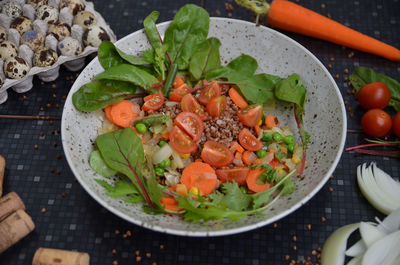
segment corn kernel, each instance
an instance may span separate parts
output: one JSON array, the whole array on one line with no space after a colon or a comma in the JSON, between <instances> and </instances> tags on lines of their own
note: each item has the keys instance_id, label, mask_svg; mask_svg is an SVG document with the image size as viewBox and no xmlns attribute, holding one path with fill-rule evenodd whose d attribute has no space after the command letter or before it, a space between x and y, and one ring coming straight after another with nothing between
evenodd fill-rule
<instances>
[{"instance_id":1,"label":"corn kernel","mask_svg":"<svg viewBox=\"0 0 400 265\"><path fill-rule=\"evenodd\" d=\"M190 157L190 153L184 154L180 153L179 155L183 158L185 159Z\"/></svg>"},{"instance_id":2,"label":"corn kernel","mask_svg":"<svg viewBox=\"0 0 400 265\"><path fill-rule=\"evenodd\" d=\"M190 191L193 195L199 195L199 189L196 187L192 187L191 186Z\"/></svg>"},{"instance_id":3,"label":"corn kernel","mask_svg":"<svg viewBox=\"0 0 400 265\"><path fill-rule=\"evenodd\" d=\"M284 170L281 168L276 168L277 171L281 174L285 174Z\"/></svg>"},{"instance_id":4,"label":"corn kernel","mask_svg":"<svg viewBox=\"0 0 400 265\"><path fill-rule=\"evenodd\" d=\"M263 122L262 119L260 119L258 125L261 126Z\"/></svg>"},{"instance_id":5,"label":"corn kernel","mask_svg":"<svg viewBox=\"0 0 400 265\"><path fill-rule=\"evenodd\" d=\"M189 195L188 194L188 192L186 186L183 184L177 184L176 187L176 192L177 192L182 195L185 196Z\"/></svg>"},{"instance_id":6,"label":"corn kernel","mask_svg":"<svg viewBox=\"0 0 400 265\"><path fill-rule=\"evenodd\" d=\"M301 159L296 156L293 156L292 158L292 162L296 164L300 163L301 161Z\"/></svg>"}]
</instances>

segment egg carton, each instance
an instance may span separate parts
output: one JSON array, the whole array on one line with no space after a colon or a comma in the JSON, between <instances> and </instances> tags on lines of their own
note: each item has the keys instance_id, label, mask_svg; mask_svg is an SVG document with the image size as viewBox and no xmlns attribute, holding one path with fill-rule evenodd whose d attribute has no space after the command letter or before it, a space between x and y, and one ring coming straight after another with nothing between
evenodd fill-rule
<instances>
[{"instance_id":1,"label":"egg carton","mask_svg":"<svg viewBox=\"0 0 400 265\"><path fill-rule=\"evenodd\" d=\"M18 52L17 56L23 59L27 63L21 67L26 73L21 79L12 79L6 77L5 71L10 69L4 69L5 62L0 58L0 77L3 81L2 85L0 81L0 105L6 101L8 96L7 89L11 88L18 93L23 93L28 91L33 88L32 79L35 74L43 81L48 82L55 80L59 74L59 69L62 64L70 71L76 71L82 68L85 64L85 57L90 54L97 52L99 42L94 41L90 42L87 33L85 33L86 28L78 24L73 24L76 13L76 9L70 9L69 3L82 3L84 7L80 11L89 11L95 16L95 24L91 21L94 25L101 27L108 36L109 41L116 42L116 36L101 15L95 11L93 3L85 0L9 0L1 3L0 10L0 26L5 29L8 41L14 44L18 47ZM54 64L43 67L35 66L35 47L28 42L30 36L28 36L21 35L19 30L23 30L23 25L19 28L11 28L11 25L15 20L17 16L23 16L31 20L34 32L41 34L43 37L44 47L52 50L57 53ZM57 23L67 23L70 27L70 36L61 38L56 34L48 33L49 27ZM58 10L58 18L53 19L56 21L49 21L49 13L44 13L43 17L39 17L35 14L41 3L45 3L52 8ZM5 3L11 3L12 8L16 4L20 6L20 10L4 9ZM77 47L67 47L71 43L76 43L79 42L81 50L77 49L75 53L71 48L75 49ZM60 49L63 49L68 56L61 54ZM5 36L0 31L0 41ZM84 25L87 25L86 19ZM10 64L7 60L7 66ZM36 55L37 60L40 58ZM43 18L46 20L38 19Z\"/></svg>"}]
</instances>

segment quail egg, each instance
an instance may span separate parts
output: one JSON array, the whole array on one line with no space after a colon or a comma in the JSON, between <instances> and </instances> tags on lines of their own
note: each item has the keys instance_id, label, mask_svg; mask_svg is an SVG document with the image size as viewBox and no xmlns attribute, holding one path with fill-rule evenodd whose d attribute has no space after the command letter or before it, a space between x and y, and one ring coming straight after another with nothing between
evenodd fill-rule
<instances>
[{"instance_id":1,"label":"quail egg","mask_svg":"<svg viewBox=\"0 0 400 265\"><path fill-rule=\"evenodd\" d=\"M0 59L2 59L4 61L10 58L16 57L18 54L18 50L17 46L13 43L9 41L4 41L0 43Z\"/></svg>"},{"instance_id":2,"label":"quail egg","mask_svg":"<svg viewBox=\"0 0 400 265\"><path fill-rule=\"evenodd\" d=\"M48 24L52 24L58 20L59 13L57 9L51 6L45 5L41 5L43 6L38 7L35 14L36 18L44 21L48 23Z\"/></svg>"},{"instance_id":3,"label":"quail egg","mask_svg":"<svg viewBox=\"0 0 400 265\"><path fill-rule=\"evenodd\" d=\"M48 34L52 34L57 40L59 40L66 37L71 35L71 28L68 24L64 23L57 22L57 23L50 25L49 29L48 30Z\"/></svg>"},{"instance_id":4,"label":"quail egg","mask_svg":"<svg viewBox=\"0 0 400 265\"><path fill-rule=\"evenodd\" d=\"M16 57L7 59L4 64L4 72L7 78L16 79L20 79L24 77L29 72L30 68L30 66L26 63L24 59L17 56Z\"/></svg>"},{"instance_id":5,"label":"quail egg","mask_svg":"<svg viewBox=\"0 0 400 265\"><path fill-rule=\"evenodd\" d=\"M65 7L68 7L72 14L75 15L80 11L84 10L85 9L85 5L80 1L82 0L61 0L60 3L60 10Z\"/></svg>"},{"instance_id":6,"label":"quail egg","mask_svg":"<svg viewBox=\"0 0 400 265\"><path fill-rule=\"evenodd\" d=\"M35 52L33 59L33 62L34 66L43 67L50 66L54 64L58 59L58 57L57 53L53 50L49 48L42 48Z\"/></svg>"},{"instance_id":7,"label":"quail egg","mask_svg":"<svg viewBox=\"0 0 400 265\"><path fill-rule=\"evenodd\" d=\"M94 15L94 14L88 11L79 11L74 18L73 23L74 24L80 25L83 29L85 29L90 26L94 25L98 22L97 21Z\"/></svg>"},{"instance_id":8,"label":"quail egg","mask_svg":"<svg viewBox=\"0 0 400 265\"><path fill-rule=\"evenodd\" d=\"M82 47L79 41L71 37L66 37L62 39L61 39L57 46L59 51L60 51L61 55L68 56L75 56L79 55L82 51Z\"/></svg>"},{"instance_id":9,"label":"quail egg","mask_svg":"<svg viewBox=\"0 0 400 265\"><path fill-rule=\"evenodd\" d=\"M29 30L31 31L28 31L21 36L21 44L24 44L28 46L31 50L35 51L43 47L44 45L45 38L44 37L42 34L33 30Z\"/></svg>"},{"instance_id":10,"label":"quail egg","mask_svg":"<svg viewBox=\"0 0 400 265\"><path fill-rule=\"evenodd\" d=\"M33 29L33 25L32 21L28 18L23 16L18 16L20 17L15 18L11 24L10 27L15 29L22 35L26 32Z\"/></svg>"},{"instance_id":11,"label":"quail egg","mask_svg":"<svg viewBox=\"0 0 400 265\"><path fill-rule=\"evenodd\" d=\"M38 8L39 6L46 5L48 4L48 0L27 0L27 4L29 4L33 6L34 8Z\"/></svg>"},{"instance_id":12,"label":"quail egg","mask_svg":"<svg viewBox=\"0 0 400 265\"><path fill-rule=\"evenodd\" d=\"M106 32L103 28L96 25L95 25L88 27L85 31L83 35L83 42L85 46L91 46L96 47L100 46L101 42L106 40L110 40L110 38Z\"/></svg>"},{"instance_id":13,"label":"quail egg","mask_svg":"<svg viewBox=\"0 0 400 265\"><path fill-rule=\"evenodd\" d=\"M8 36L6 29L0 26L0 42L2 42L6 40L7 40Z\"/></svg>"},{"instance_id":14,"label":"quail egg","mask_svg":"<svg viewBox=\"0 0 400 265\"><path fill-rule=\"evenodd\" d=\"M2 13L8 16L8 17L15 18L22 15L23 12L21 7L18 3L14 2L6 2L2 7Z\"/></svg>"}]
</instances>

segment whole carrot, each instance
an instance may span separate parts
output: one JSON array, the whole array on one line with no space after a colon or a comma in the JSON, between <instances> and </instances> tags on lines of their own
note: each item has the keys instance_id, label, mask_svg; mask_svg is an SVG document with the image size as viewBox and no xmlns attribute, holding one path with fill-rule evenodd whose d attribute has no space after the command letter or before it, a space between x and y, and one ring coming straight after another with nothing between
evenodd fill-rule
<instances>
[{"instance_id":1,"label":"whole carrot","mask_svg":"<svg viewBox=\"0 0 400 265\"><path fill-rule=\"evenodd\" d=\"M306 8L286 0L274 0L270 6L263 0L256 1L240 0L235 0L238 4L246 6L250 8L258 14L267 14L267 22L273 27L313 37L321 39L341 45L377 55L395 61L400 61L400 50L396 48L345 26L339 23ZM259 5L254 5L255 1ZM263 8L259 8L262 4Z\"/></svg>"}]
</instances>

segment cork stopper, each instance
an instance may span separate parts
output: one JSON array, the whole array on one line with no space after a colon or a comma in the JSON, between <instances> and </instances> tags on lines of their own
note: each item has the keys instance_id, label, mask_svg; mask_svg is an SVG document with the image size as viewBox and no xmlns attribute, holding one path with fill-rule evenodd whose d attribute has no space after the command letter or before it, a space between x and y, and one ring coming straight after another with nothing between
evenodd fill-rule
<instances>
[{"instance_id":1,"label":"cork stopper","mask_svg":"<svg viewBox=\"0 0 400 265\"><path fill-rule=\"evenodd\" d=\"M0 222L5 219L14 212L18 210L25 210L26 208L23 202L19 196L14 192L11 192L4 196L5 197L0 198Z\"/></svg>"},{"instance_id":2,"label":"cork stopper","mask_svg":"<svg viewBox=\"0 0 400 265\"><path fill-rule=\"evenodd\" d=\"M0 197L2 196L3 184L4 175L6 163L4 157L0 155Z\"/></svg>"},{"instance_id":3,"label":"cork stopper","mask_svg":"<svg viewBox=\"0 0 400 265\"><path fill-rule=\"evenodd\" d=\"M43 248L39 248L35 253L33 258L32 265L51 265L55 264L70 265L89 265L90 258L88 253L77 252L57 249Z\"/></svg>"},{"instance_id":4,"label":"cork stopper","mask_svg":"<svg viewBox=\"0 0 400 265\"><path fill-rule=\"evenodd\" d=\"M30 216L23 210L18 210L9 216L0 223L0 254L7 250L10 247L34 230L35 226Z\"/></svg>"}]
</instances>

